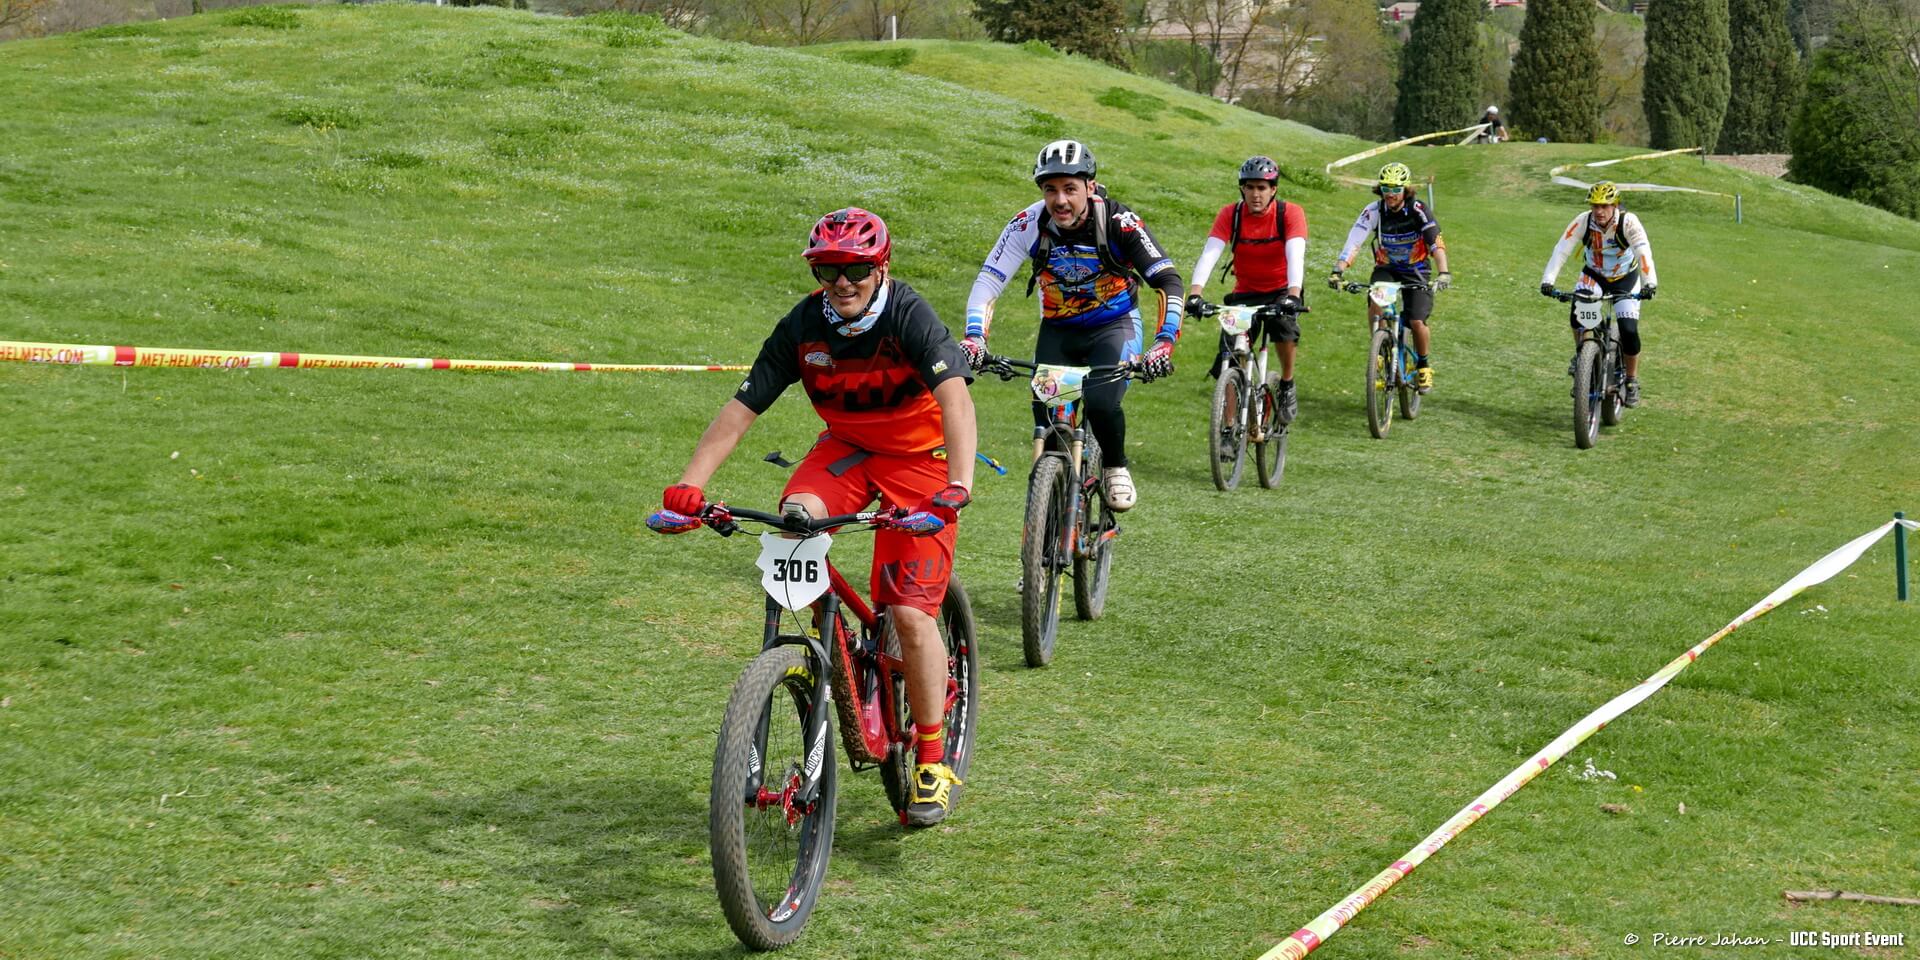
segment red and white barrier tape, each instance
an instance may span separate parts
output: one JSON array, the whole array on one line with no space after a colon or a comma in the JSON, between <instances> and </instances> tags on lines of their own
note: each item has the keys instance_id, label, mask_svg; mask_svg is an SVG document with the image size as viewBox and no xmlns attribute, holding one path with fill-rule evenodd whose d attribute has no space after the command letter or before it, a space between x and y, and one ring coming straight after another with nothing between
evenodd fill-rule
<instances>
[{"instance_id":1,"label":"red and white barrier tape","mask_svg":"<svg viewBox=\"0 0 1920 960\"><path fill-rule=\"evenodd\" d=\"M1316 949L1360 912L1445 845L1605 725L1641 703L1722 638L1808 588L1828 580L1855 562L1868 548L1891 531L1896 523L1920 532L1920 522L1895 519L1848 543L1814 563L1713 635L1688 650L1646 680L1588 715L1468 804L1398 860L1263 955L1259 960L1298 960Z\"/></svg>"},{"instance_id":2,"label":"red and white barrier tape","mask_svg":"<svg viewBox=\"0 0 1920 960\"><path fill-rule=\"evenodd\" d=\"M387 357L281 352L258 352L161 347L118 346L0 341L0 361L35 363L137 367L181 367L235 369L385 369L607 372L737 372L750 370L748 365L634 364Z\"/></svg>"}]
</instances>

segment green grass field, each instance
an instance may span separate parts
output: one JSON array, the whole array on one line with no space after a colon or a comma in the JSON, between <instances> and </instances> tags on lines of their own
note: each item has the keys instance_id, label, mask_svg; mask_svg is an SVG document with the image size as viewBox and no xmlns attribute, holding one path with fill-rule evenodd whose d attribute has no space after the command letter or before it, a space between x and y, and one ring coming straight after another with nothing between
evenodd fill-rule
<instances>
[{"instance_id":1,"label":"green grass field","mask_svg":"<svg viewBox=\"0 0 1920 960\"><path fill-rule=\"evenodd\" d=\"M1589 452L1571 446L1564 310L1536 295L1537 272L1580 197L1545 183L1548 167L1628 151L1526 144L1395 153L1435 185L1458 281L1435 315L1437 387L1420 418L1371 441L1359 402L1364 332L1358 297L1311 294L1290 463L1282 489L1215 493L1204 461L1209 329L1191 327L1176 378L1136 389L1128 405L1142 506L1128 517L1106 619L1067 625L1052 667L1022 665L1015 580L1028 416L1020 384L978 383L983 449L1017 466L980 482L958 559L983 625L983 737L963 806L943 828L903 835L874 776L845 777L829 891L793 957L1251 958L1329 906L1575 720L1654 671L1830 548L1920 502L1920 329L1907 302L1920 261L1920 224L1693 159L1634 164L1631 178L1743 193L1746 224L1713 197L1632 196L1652 235L1664 292L1646 311L1645 403ZM641 527L734 377L2 367L0 380L0 958L736 957L712 890L704 824L713 739L729 685L757 648L760 606L751 549L707 535L655 538ZM1090 142L1111 186L1188 266L1246 154L1279 156L1311 218L1310 277L1322 276L1366 194L1311 174L1362 146L1072 58L945 42L775 51L696 39L621 17L585 21L396 5L243 11L0 45L0 339L322 352L647 362L749 361L772 322L811 286L797 254L811 220L849 202L879 211L896 231L896 270L957 327L969 282L1002 223L1034 195L1025 174L1040 143L1067 134ZM1920 834L1920 605L1898 605L1884 545L1845 576L1741 631L1464 835L1322 949L1326 957L1630 957L1625 934L1781 936L1798 929L1920 933L1910 909L1782 902L1782 889L1836 888L1912 896ZM757 454L804 451L818 422L796 393L767 415L709 489L733 502L770 504L784 477ZM1013 292L996 327L996 350L1028 351L1035 321ZM1581 780L1586 758L1618 781Z\"/></svg>"}]
</instances>

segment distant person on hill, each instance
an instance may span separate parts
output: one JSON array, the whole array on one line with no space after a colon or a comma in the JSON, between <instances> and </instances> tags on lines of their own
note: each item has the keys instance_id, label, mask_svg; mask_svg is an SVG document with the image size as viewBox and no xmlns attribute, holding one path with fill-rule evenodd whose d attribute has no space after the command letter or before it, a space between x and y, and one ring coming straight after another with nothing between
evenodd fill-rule
<instances>
[{"instance_id":1,"label":"distant person on hill","mask_svg":"<svg viewBox=\"0 0 1920 960\"><path fill-rule=\"evenodd\" d=\"M951 787L961 783L943 756L948 652L936 626L952 569L959 510L969 504L977 440L967 359L932 309L913 289L889 276L890 234L881 218L857 207L829 213L814 226L803 255L820 286L777 322L747 377L704 433L680 480L662 495L665 509L696 517L707 502L702 488L759 416L792 384L799 382L828 428L797 467L782 493L782 513L796 508L817 519L854 512L873 502L931 512L947 523L931 537L884 529L874 535L871 588L873 601L888 606L902 644L917 752L905 822L925 827L943 820L951 810Z\"/></svg>"},{"instance_id":2,"label":"distant person on hill","mask_svg":"<svg viewBox=\"0 0 1920 960\"><path fill-rule=\"evenodd\" d=\"M1140 356L1145 380L1172 373L1171 356L1182 328L1181 279L1174 264L1151 235L1138 213L1109 198L1095 181L1096 163L1088 148L1078 141L1060 140L1047 144L1039 153L1032 176L1043 197L1014 216L991 249L968 295L966 334L960 345L977 371L985 359L994 303L1012 276L1030 262L1033 270L1028 292L1041 290L1041 323L1035 347L1036 363L1096 366L1119 364ZM1106 458L1103 478L1108 508L1118 513L1131 509L1138 498L1129 470L1122 402L1128 381L1114 380L1085 389L1084 415ZM1141 355L1143 336L1138 276L1159 293L1150 308L1158 323L1152 345ZM1044 405L1033 404L1036 427L1046 427L1049 415ZM1042 441L1035 439L1036 458Z\"/></svg>"},{"instance_id":3,"label":"distant person on hill","mask_svg":"<svg viewBox=\"0 0 1920 960\"><path fill-rule=\"evenodd\" d=\"M1382 166L1374 191L1381 199L1364 207L1354 224L1327 283L1337 290L1361 243L1370 240L1375 261L1369 282L1398 282L1408 285L1402 289L1403 314L1414 334L1416 353L1415 385L1421 394L1430 391L1433 381L1429 352L1430 334L1427 322L1434 305L1433 292L1449 289L1451 282L1447 253L1438 223L1415 197L1411 171L1405 164L1394 162ZM1369 318L1377 319L1381 308L1368 299ZM1429 283L1429 263L1439 271Z\"/></svg>"},{"instance_id":4,"label":"distant person on hill","mask_svg":"<svg viewBox=\"0 0 1920 960\"><path fill-rule=\"evenodd\" d=\"M1235 275L1235 287L1222 301L1228 305L1276 306L1279 312L1267 322L1281 362L1280 419L1290 424L1297 414L1297 400L1293 378L1300 331L1297 313L1302 304L1307 219L1304 208L1277 198L1278 165L1269 157L1255 155L1240 166L1237 183L1242 200L1220 208L1191 277L1187 292L1186 315L1195 316L1204 305L1203 295L1207 277L1224 251L1230 256L1226 269ZM1224 330L1211 375L1217 376L1232 345Z\"/></svg>"},{"instance_id":5,"label":"distant person on hill","mask_svg":"<svg viewBox=\"0 0 1920 960\"><path fill-rule=\"evenodd\" d=\"M1648 236L1637 215L1620 210L1618 187L1612 182L1602 181L1592 186L1586 199L1591 208L1578 214L1571 222L1556 245L1542 275L1540 289L1543 295L1553 296L1558 274L1578 243L1586 249L1576 291L1609 294L1639 293L1642 299L1653 300L1658 284ZM1637 374L1642 343L1638 332L1639 300L1623 300L1613 305L1626 376L1623 405L1637 406L1641 394ZM1580 333L1570 311L1569 318L1577 351Z\"/></svg>"},{"instance_id":6,"label":"distant person on hill","mask_svg":"<svg viewBox=\"0 0 1920 960\"><path fill-rule=\"evenodd\" d=\"M1486 129L1478 136L1480 140L1493 143L1502 142L1509 139L1509 134L1501 117L1497 106L1489 106L1478 122L1487 125Z\"/></svg>"}]
</instances>

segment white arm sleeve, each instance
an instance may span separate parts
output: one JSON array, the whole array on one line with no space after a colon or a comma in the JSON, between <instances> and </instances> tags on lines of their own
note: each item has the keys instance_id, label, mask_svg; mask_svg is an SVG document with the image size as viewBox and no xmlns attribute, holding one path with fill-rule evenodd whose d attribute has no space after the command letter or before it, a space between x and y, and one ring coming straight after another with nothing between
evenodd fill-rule
<instances>
[{"instance_id":1,"label":"white arm sleeve","mask_svg":"<svg viewBox=\"0 0 1920 960\"><path fill-rule=\"evenodd\" d=\"M1571 222L1556 245L1541 278L1542 284L1557 284L1558 274L1578 243L1581 235L1586 230L1588 213L1584 212L1577 215Z\"/></svg>"},{"instance_id":2,"label":"white arm sleeve","mask_svg":"<svg viewBox=\"0 0 1920 960\"><path fill-rule=\"evenodd\" d=\"M966 309L966 335L985 337L990 326L994 302L1010 280L1030 258L1038 237L1040 217L1044 215L1044 203L1037 202L1015 216L1004 229L986 259L969 293Z\"/></svg>"},{"instance_id":3,"label":"white arm sleeve","mask_svg":"<svg viewBox=\"0 0 1920 960\"><path fill-rule=\"evenodd\" d=\"M1210 235L1205 242L1202 252L1193 269L1190 279L1190 289L1203 290L1208 277L1226 249L1226 241Z\"/></svg>"},{"instance_id":4,"label":"white arm sleeve","mask_svg":"<svg viewBox=\"0 0 1920 960\"><path fill-rule=\"evenodd\" d=\"M1643 276L1643 286L1657 286L1657 278L1649 240L1643 226L1635 215L1628 213L1623 215L1622 229L1625 239L1637 254Z\"/></svg>"},{"instance_id":5,"label":"white arm sleeve","mask_svg":"<svg viewBox=\"0 0 1920 960\"><path fill-rule=\"evenodd\" d=\"M1302 288L1305 266L1305 248L1306 242L1304 237L1294 237L1287 240L1284 245L1288 265L1287 274L1287 285L1291 288Z\"/></svg>"},{"instance_id":6,"label":"white arm sleeve","mask_svg":"<svg viewBox=\"0 0 1920 960\"><path fill-rule=\"evenodd\" d=\"M1370 203L1356 220L1336 261L1336 265L1343 263L1350 265L1361 244L1366 241L1373 229L1375 209Z\"/></svg>"}]
</instances>

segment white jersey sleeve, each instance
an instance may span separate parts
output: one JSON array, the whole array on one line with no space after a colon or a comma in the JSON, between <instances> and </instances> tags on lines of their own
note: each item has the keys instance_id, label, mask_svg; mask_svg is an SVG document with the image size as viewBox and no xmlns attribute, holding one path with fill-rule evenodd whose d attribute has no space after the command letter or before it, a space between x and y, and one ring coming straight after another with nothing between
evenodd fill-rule
<instances>
[{"instance_id":1,"label":"white jersey sleeve","mask_svg":"<svg viewBox=\"0 0 1920 960\"><path fill-rule=\"evenodd\" d=\"M1306 241L1304 237L1293 237L1286 240L1284 248L1288 266L1287 273L1287 285L1291 288L1302 288L1305 268L1305 253Z\"/></svg>"},{"instance_id":2,"label":"white jersey sleeve","mask_svg":"<svg viewBox=\"0 0 1920 960\"><path fill-rule=\"evenodd\" d=\"M1582 212L1573 219L1558 241L1542 274L1541 284L1557 284L1557 278L1566 261L1581 242L1581 238L1587 229L1588 212Z\"/></svg>"},{"instance_id":3,"label":"white jersey sleeve","mask_svg":"<svg viewBox=\"0 0 1920 960\"><path fill-rule=\"evenodd\" d=\"M1350 231L1336 263L1350 265L1361 244L1365 242L1375 229L1377 214L1375 205L1370 203L1362 211Z\"/></svg>"},{"instance_id":4,"label":"white jersey sleeve","mask_svg":"<svg viewBox=\"0 0 1920 960\"><path fill-rule=\"evenodd\" d=\"M1207 278L1217 264L1226 247L1226 241L1210 235L1205 242L1202 253L1196 263L1190 276L1190 289L1203 290Z\"/></svg>"},{"instance_id":5,"label":"white jersey sleeve","mask_svg":"<svg viewBox=\"0 0 1920 960\"><path fill-rule=\"evenodd\" d=\"M1036 202L1011 219L989 252L969 293L966 309L966 336L986 337L991 323L993 305L1007 284L1030 259L1039 239L1040 220L1044 214L1044 202Z\"/></svg>"},{"instance_id":6,"label":"white jersey sleeve","mask_svg":"<svg viewBox=\"0 0 1920 960\"><path fill-rule=\"evenodd\" d=\"M1624 239L1637 256L1643 277L1643 286L1651 286L1658 285L1653 258L1648 237L1644 228L1637 216L1631 213L1623 213L1621 230Z\"/></svg>"}]
</instances>

